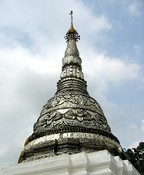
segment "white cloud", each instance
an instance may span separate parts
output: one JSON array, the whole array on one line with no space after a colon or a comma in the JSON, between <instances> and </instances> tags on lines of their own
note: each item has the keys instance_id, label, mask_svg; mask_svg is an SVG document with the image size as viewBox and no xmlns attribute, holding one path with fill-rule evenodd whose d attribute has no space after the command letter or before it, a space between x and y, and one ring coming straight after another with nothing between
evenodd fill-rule
<instances>
[{"instance_id":1,"label":"white cloud","mask_svg":"<svg viewBox=\"0 0 144 175\"><path fill-rule=\"evenodd\" d=\"M139 144L140 142L144 141L144 119L142 119L141 123L139 125L137 124L138 125L134 124L134 123L129 126L129 131L130 135L129 135L131 140L133 140L133 142L128 146L131 148L136 148Z\"/></svg>"},{"instance_id":2,"label":"white cloud","mask_svg":"<svg viewBox=\"0 0 144 175\"><path fill-rule=\"evenodd\" d=\"M143 8L142 10L142 7L144 7L144 5L143 1L139 0L136 1L133 1L128 7L129 12L133 15L136 16L141 16Z\"/></svg>"},{"instance_id":3,"label":"white cloud","mask_svg":"<svg viewBox=\"0 0 144 175\"><path fill-rule=\"evenodd\" d=\"M20 2L17 0L12 1L3 1L1 2L0 11L0 22L1 28L6 30L6 28L8 33L12 30L16 30L20 32L23 32L30 37L40 44L43 42L50 44L48 41L49 39L53 44L53 40L57 39L57 41L63 36L62 32L68 29L68 24L70 24L68 13L70 9L67 7L69 7L74 10L74 22L77 26L81 26L83 30L80 30L87 33L89 33L94 31L97 32L107 30L111 28L112 26L106 17L102 15L95 17L90 10L79 1L73 1L67 2L69 1L64 0L60 3L59 4L57 0L49 1L45 1L41 2L40 0L30 1L22 1ZM67 16L66 20L62 20L66 17L64 16ZM44 47L44 43L42 43L42 47ZM60 26L61 30L58 30ZM88 25L90 27L85 27Z\"/></svg>"},{"instance_id":4,"label":"white cloud","mask_svg":"<svg viewBox=\"0 0 144 175\"><path fill-rule=\"evenodd\" d=\"M94 54L88 57L90 58L86 60L85 59L84 68L87 74L92 78L99 79L100 76L101 80L104 80L106 84L112 83L112 84L116 85L120 83L122 83L128 80L131 80L136 79L139 77L141 70L141 66L138 64L134 63L130 63L119 58L113 58L106 56L103 54L92 53Z\"/></svg>"}]
</instances>

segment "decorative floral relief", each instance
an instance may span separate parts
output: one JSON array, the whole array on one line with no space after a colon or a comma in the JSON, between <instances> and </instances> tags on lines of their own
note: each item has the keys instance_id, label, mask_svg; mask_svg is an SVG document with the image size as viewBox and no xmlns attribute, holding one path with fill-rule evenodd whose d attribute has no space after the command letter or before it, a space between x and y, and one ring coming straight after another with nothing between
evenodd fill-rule
<instances>
[{"instance_id":1,"label":"decorative floral relief","mask_svg":"<svg viewBox=\"0 0 144 175\"><path fill-rule=\"evenodd\" d=\"M67 105L68 103L72 105L70 107L77 105L77 107L81 108L85 108L85 109L87 108L93 111L95 111L103 115L103 112L100 106L94 99L89 96L83 95L82 93L80 94L81 93L67 92L68 93L64 92L66 93L60 93L55 95L54 97L49 100L48 101L47 103L43 108L41 112L41 116L42 115L49 111L53 110L53 108L57 108L62 106L63 107L68 107Z\"/></svg>"},{"instance_id":2,"label":"decorative floral relief","mask_svg":"<svg viewBox=\"0 0 144 175\"><path fill-rule=\"evenodd\" d=\"M110 132L110 127L109 127L107 122L104 116L101 115L97 113L93 113L89 111L82 109L71 109L63 113L58 112L60 111L52 111L40 117L36 123L35 123L34 127L34 131L44 129L49 130L53 129L57 127L61 127L61 125L75 126L79 126L83 127L88 128L100 129L105 131Z\"/></svg>"},{"instance_id":3,"label":"decorative floral relief","mask_svg":"<svg viewBox=\"0 0 144 175\"><path fill-rule=\"evenodd\" d=\"M83 79L84 77L83 73L81 69L81 67L73 65L69 65L63 69L61 73L61 76L59 77L63 78L71 76Z\"/></svg>"}]
</instances>

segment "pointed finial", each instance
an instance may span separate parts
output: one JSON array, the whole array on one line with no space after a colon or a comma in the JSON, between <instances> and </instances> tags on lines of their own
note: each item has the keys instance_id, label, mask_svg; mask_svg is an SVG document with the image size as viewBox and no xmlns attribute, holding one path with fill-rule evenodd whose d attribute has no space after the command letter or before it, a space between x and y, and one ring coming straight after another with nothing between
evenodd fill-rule
<instances>
[{"instance_id":1,"label":"pointed finial","mask_svg":"<svg viewBox=\"0 0 144 175\"><path fill-rule=\"evenodd\" d=\"M71 17L71 26L73 23L73 11L71 10L69 14Z\"/></svg>"},{"instance_id":2,"label":"pointed finial","mask_svg":"<svg viewBox=\"0 0 144 175\"><path fill-rule=\"evenodd\" d=\"M66 40L67 43L70 39L74 39L76 41L80 40L80 36L74 28L73 25L73 13L72 9L69 13L69 14L71 17L71 26L67 33L66 32L66 36L64 37Z\"/></svg>"}]
</instances>

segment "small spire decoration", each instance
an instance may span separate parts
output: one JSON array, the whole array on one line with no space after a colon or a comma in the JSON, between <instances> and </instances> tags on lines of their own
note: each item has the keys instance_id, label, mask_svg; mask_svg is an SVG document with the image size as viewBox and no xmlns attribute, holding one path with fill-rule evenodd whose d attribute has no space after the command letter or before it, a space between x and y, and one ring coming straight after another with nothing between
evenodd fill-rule
<instances>
[{"instance_id":1,"label":"small spire decoration","mask_svg":"<svg viewBox=\"0 0 144 175\"><path fill-rule=\"evenodd\" d=\"M71 25L73 25L73 11L71 10L69 14L71 17Z\"/></svg>"},{"instance_id":2,"label":"small spire decoration","mask_svg":"<svg viewBox=\"0 0 144 175\"><path fill-rule=\"evenodd\" d=\"M71 17L71 26L67 33L66 32L66 36L64 37L66 40L67 43L70 39L74 39L76 41L80 40L80 36L76 30L74 29L73 24L73 11L71 10L69 14Z\"/></svg>"}]
</instances>

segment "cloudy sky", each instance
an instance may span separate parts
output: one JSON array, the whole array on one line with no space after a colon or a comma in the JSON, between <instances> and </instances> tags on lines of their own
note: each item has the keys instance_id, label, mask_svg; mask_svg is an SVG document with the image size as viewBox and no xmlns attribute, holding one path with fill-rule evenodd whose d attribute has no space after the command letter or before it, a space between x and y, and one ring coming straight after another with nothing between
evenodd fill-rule
<instances>
[{"instance_id":1,"label":"cloudy sky","mask_svg":"<svg viewBox=\"0 0 144 175\"><path fill-rule=\"evenodd\" d=\"M16 163L18 159L20 152L23 148L23 144L27 137L31 135L34 122L36 122L42 107L50 97L52 97L56 91L56 84L59 79L61 70L62 60L66 46L64 36L70 26L70 16L68 15L70 10L74 10L74 26L81 36L81 40L77 43L83 63L83 70L85 78L88 84L88 93L97 100L103 109L108 121L114 135L118 137L123 148L136 146L140 141L144 141L144 41L144 0L93 0L89 1L85 0L52 0L0 0L0 167L4 167Z\"/></svg>"}]
</instances>

